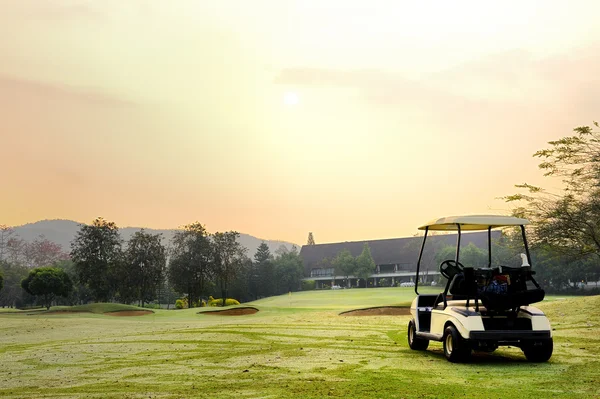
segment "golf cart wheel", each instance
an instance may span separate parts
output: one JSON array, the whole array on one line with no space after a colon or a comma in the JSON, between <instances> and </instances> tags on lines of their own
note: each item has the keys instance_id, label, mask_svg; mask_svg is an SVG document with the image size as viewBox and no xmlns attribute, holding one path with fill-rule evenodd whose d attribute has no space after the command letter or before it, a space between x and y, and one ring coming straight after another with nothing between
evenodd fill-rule
<instances>
[{"instance_id":1,"label":"golf cart wheel","mask_svg":"<svg viewBox=\"0 0 600 399\"><path fill-rule=\"evenodd\" d=\"M413 320L411 320L408 325L408 341L409 347L413 350L426 350L429 344L429 340L417 337L416 334L416 329L415 324Z\"/></svg>"},{"instance_id":2,"label":"golf cart wheel","mask_svg":"<svg viewBox=\"0 0 600 399\"><path fill-rule=\"evenodd\" d=\"M443 348L446 359L454 363L464 362L468 361L471 355L471 349L467 342L462 337L458 331L454 326L451 325L445 328L443 339Z\"/></svg>"},{"instance_id":3,"label":"golf cart wheel","mask_svg":"<svg viewBox=\"0 0 600 399\"><path fill-rule=\"evenodd\" d=\"M545 362L549 360L552 355L553 351L553 342L552 338L544 339L546 340L527 342L522 345L522 350L524 354L528 361L533 362Z\"/></svg>"}]
</instances>

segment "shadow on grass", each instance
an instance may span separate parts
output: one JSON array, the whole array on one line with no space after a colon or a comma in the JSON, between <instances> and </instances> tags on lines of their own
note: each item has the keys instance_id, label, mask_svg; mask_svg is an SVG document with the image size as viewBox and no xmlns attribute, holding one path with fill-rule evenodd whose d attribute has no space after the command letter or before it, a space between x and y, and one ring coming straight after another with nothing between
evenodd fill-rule
<instances>
[{"instance_id":1,"label":"shadow on grass","mask_svg":"<svg viewBox=\"0 0 600 399\"><path fill-rule=\"evenodd\" d=\"M552 362L540 363L530 362L522 355L515 353L490 353L473 351L469 361L464 363L456 363L456 364L467 365L474 365L483 366L487 365L496 366L506 366L525 365L533 367L546 365ZM442 348L431 348L425 351L411 351L415 358L422 357L426 359L426 361L435 361L446 362L449 364L455 364L448 362L444 355Z\"/></svg>"}]
</instances>

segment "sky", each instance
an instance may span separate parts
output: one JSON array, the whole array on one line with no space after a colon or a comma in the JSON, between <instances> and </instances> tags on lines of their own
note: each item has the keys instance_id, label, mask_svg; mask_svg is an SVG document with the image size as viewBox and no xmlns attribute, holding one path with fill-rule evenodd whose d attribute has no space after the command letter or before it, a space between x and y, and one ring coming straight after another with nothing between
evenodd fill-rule
<instances>
[{"instance_id":1,"label":"sky","mask_svg":"<svg viewBox=\"0 0 600 399\"><path fill-rule=\"evenodd\" d=\"M43 219L68 219L89 223L99 215L120 225L170 229L199 220L210 232L232 230L264 238L304 244L310 231L318 243L399 237L415 234L417 227L436 217L464 214L508 214L511 207L498 198L515 193L514 184L526 182L556 189L556 183L544 180L532 155L552 140L571 134L573 128L600 120L600 2L586 1L452 1L272 1L50 0L1 0L0 9L0 224L18 225Z\"/></svg>"}]
</instances>

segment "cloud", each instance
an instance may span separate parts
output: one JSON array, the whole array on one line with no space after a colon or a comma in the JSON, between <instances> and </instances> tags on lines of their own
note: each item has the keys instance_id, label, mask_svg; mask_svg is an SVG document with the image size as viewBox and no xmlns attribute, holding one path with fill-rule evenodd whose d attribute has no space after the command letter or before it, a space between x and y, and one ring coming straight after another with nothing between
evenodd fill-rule
<instances>
[{"instance_id":1,"label":"cloud","mask_svg":"<svg viewBox=\"0 0 600 399\"><path fill-rule=\"evenodd\" d=\"M380 105L402 105L418 103L440 103L457 102L461 104L495 104L529 106L537 104L552 104L568 102L572 106L591 108L600 106L600 81L597 77L597 72L600 68L600 45L596 45L575 49L568 53L559 54L543 58L536 58L530 52L523 50L515 50L494 54L415 80L404 78L401 74L379 69L346 70L304 67L282 69L274 81L278 84L328 88L354 88L359 90L366 101Z\"/></svg>"},{"instance_id":2,"label":"cloud","mask_svg":"<svg viewBox=\"0 0 600 399\"><path fill-rule=\"evenodd\" d=\"M135 105L132 101L97 91L79 88L64 84L56 84L18 78L4 75L0 75L0 99L5 96L7 100L25 97L31 99L49 100L54 102L61 101L107 107L114 107L131 106Z\"/></svg>"},{"instance_id":3,"label":"cloud","mask_svg":"<svg viewBox=\"0 0 600 399\"><path fill-rule=\"evenodd\" d=\"M54 21L61 21L75 19L97 19L103 15L93 4L88 1L78 0L51 0L47 1L29 0L21 0L12 4L6 11L17 17L21 17Z\"/></svg>"}]
</instances>

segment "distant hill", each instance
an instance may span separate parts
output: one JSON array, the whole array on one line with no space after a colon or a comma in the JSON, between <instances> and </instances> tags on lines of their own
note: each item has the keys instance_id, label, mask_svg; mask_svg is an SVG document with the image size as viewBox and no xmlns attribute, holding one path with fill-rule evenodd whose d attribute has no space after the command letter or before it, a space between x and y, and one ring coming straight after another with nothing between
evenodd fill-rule
<instances>
[{"instance_id":1,"label":"distant hill","mask_svg":"<svg viewBox=\"0 0 600 399\"><path fill-rule=\"evenodd\" d=\"M68 252L70 251L70 244L79 229L79 223L69 220L45 220L14 227L15 232L23 239L30 242L42 235L47 239L60 245ZM252 258L256 250L263 240L266 242L273 254L282 244L289 250L295 245L299 250L301 246L288 242L273 240L265 240L246 234L240 234L239 242L247 249L247 255ZM163 243L167 244L171 239L176 229L160 230L145 228L145 231L154 234L163 234ZM120 229L121 236L126 242L136 232L142 229L138 227L126 227Z\"/></svg>"}]
</instances>

